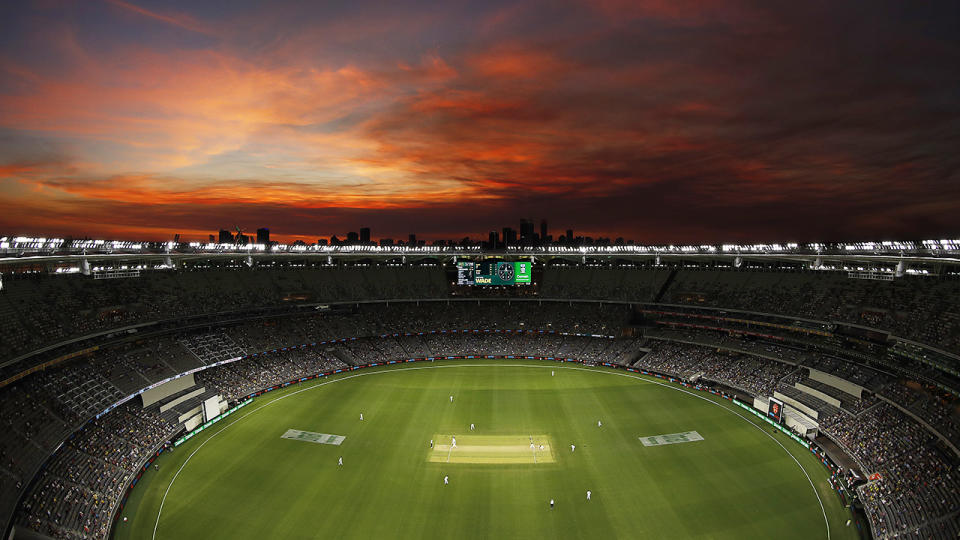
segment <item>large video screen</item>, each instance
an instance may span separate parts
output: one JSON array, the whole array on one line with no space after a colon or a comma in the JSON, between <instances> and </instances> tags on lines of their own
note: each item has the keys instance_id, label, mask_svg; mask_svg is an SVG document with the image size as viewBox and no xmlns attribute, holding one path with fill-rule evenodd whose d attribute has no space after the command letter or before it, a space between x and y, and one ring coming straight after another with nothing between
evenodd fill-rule
<instances>
[{"instance_id":1,"label":"large video screen","mask_svg":"<svg viewBox=\"0 0 960 540\"><path fill-rule=\"evenodd\" d=\"M497 261L493 262L457 262L457 285L528 285L532 283L532 262L510 262Z\"/></svg>"},{"instance_id":2,"label":"large video screen","mask_svg":"<svg viewBox=\"0 0 960 540\"><path fill-rule=\"evenodd\" d=\"M783 423L783 409L784 405L782 401L776 399L771 397L768 404L768 415L774 419L778 423Z\"/></svg>"}]
</instances>

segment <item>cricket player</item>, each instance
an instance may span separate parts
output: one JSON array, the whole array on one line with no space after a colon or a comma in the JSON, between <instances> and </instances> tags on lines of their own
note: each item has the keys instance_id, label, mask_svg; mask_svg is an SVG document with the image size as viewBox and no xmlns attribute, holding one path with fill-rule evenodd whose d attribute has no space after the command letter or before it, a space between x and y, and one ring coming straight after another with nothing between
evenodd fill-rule
<instances>
[{"instance_id":1,"label":"cricket player","mask_svg":"<svg viewBox=\"0 0 960 540\"><path fill-rule=\"evenodd\" d=\"M433 440L431 438L430 443L430 448L433 448L434 444Z\"/></svg>"},{"instance_id":2,"label":"cricket player","mask_svg":"<svg viewBox=\"0 0 960 540\"><path fill-rule=\"evenodd\" d=\"M449 478L450 477L446 476L444 478L444 485L448 485L449 483Z\"/></svg>"},{"instance_id":3,"label":"cricket player","mask_svg":"<svg viewBox=\"0 0 960 540\"><path fill-rule=\"evenodd\" d=\"M550 508L553 509L554 507L554 501L552 498L549 503L550 504Z\"/></svg>"},{"instance_id":4,"label":"cricket player","mask_svg":"<svg viewBox=\"0 0 960 540\"><path fill-rule=\"evenodd\" d=\"M602 423L599 419L598 422L598 427L602 427Z\"/></svg>"},{"instance_id":5,"label":"cricket player","mask_svg":"<svg viewBox=\"0 0 960 540\"><path fill-rule=\"evenodd\" d=\"M364 417L363 419L363 415L364 414L360 413L360 420L363 421Z\"/></svg>"},{"instance_id":6,"label":"cricket player","mask_svg":"<svg viewBox=\"0 0 960 540\"><path fill-rule=\"evenodd\" d=\"M452 447L455 448L456 448L456 439L455 437L456 436L452 437Z\"/></svg>"},{"instance_id":7,"label":"cricket player","mask_svg":"<svg viewBox=\"0 0 960 540\"><path fill-rule=\"evenodd\" d=\"M338 466L342 466L343 464L343 460L341 455L338 460Z\"/></svg>"},{"instance_id":8,"label":"cricket player","mask_svg":"<svg viewBox=\"0 0 960 540\"><path fill-rule=\"evenodd\" d=\"M554 372L552 369L551 374L551 376L554 376Z\"/></svg>"},{"instance_id":9,"label":"cricket player","mask_svg":"<svg viewBox=\"0 0 960 540\"><path fill-rule=\"evenodd\" d=\"M531 450L535 450L535 446L533 442L530 443L530 448Z\"/></svg>"},{"instance_id":10,"label":"cricket player","mask_svg":"<svg viewBox=\"0 0 960 540\"><path fill-rule=\"evenodd\" d=\"M586 494L586 498L589 502L591 499L591 494L592 494L590 490L587 490Z\"/></svg>"},{"instance_id":11,"label":"cricket player","mask_svg":"<svg viewBox=\"0 0 960 540\"><path fill-rule=\"evenodd\" d=\"M574 452L575 450L575 445L571 444L571 452Z\"/></svg>"},{"instance_id":12,"label":"cricket player","mask_svg":"<svg viewBox=\"0 0 960 540\"><path fill-rule=\"evenodd\" d=\"M544 448L542 444L540 445L539 446L539 450L542 451L543 451Z\"/></svg>"},{"instance_id":13,"label":"cricket player","mask_svg":"<svg viewBox=\"0 0 960 540\"><path fill-rule=\"evenodd\" d=\"M449 397L450 402L452 403L454 398L453 397L451 394Z\"/></svg>"},{"instance_id":14,"label":"cricket player","mask_svg":"<svg viewBox=\"0 0 960 540\"><path fill-rule=\"evenodd\" d=\"M470 430L475 430L475 426L472 422L470 425Z\"/></svg>"}]
</instances>

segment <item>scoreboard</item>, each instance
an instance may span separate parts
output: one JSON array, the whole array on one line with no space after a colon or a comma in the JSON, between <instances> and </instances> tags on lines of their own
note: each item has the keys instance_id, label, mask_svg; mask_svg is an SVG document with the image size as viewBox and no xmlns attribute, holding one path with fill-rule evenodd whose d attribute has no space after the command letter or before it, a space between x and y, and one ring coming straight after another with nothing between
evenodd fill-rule
<instances>
[{"instance_id":1,"label":"scoreboard","mask_svg":"<svg viewBox=\"0 0 960 540\"><path fill-rule=\"evenodd\" d=\"M772 418L778 423L782 423L784 411L783 410L784 405L782 401L771 397L769 398L768 409L767 414Z\"/></svg>"},{"instance_id":2,"label":"scoreboard","mask_svg":"<svg viewBox=\"0 0 960 540\"><path fill-rule=\"evenodd\" d=\"M532 283L532 262L510 262L497 261L493 262L457 262L457 285L528 285Z\"/></svg>"}]
</instances>

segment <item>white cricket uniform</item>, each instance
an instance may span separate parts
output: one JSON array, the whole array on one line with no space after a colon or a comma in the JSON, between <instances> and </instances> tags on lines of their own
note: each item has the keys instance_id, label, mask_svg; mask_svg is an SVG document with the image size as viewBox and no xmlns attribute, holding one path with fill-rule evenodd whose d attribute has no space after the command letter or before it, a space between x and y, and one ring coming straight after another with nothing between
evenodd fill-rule
<instances>
[{"instance_id":1,"label":"white cricket uniform","mask_svg":"<svg viewBox=\"0 0 960 540\"><path fill-rule=\"evenodd\" d=\"M591 492L589 489L586 493L586 497L588 501L591 500Z\"/></svg>"},{"instance_id":2,"label":"white cricket uniform","mask_svg":"<svg viewBox=\"0 0 960 540\"><path fill-rule=\"evenodd\" d=\"M343 465L343 461L341 456L338 460L338 466L342 466Z\"/></svg>"},{"instance_id":3,"label":"white cricket uniform","mask_svg":"<svg viewBox=\"0 0 960 540\"><path fill-rule=\"evenodd\" d=\"M575 445L571 445L571 452L574 452L575 450Z\"/></svg>"},{"instance_id":4,"label":"white cricket uniform","mask_svg":"<svg viewBox=\"0 0 960 540\"><path fill-rule=\"evenodd\" d=\"M449 483L448 476L445 476L444 479L444 485L448 485Z\"/></svg>"},{"instance_id":5,"label":"white cricket uniform","mask_svg":"<svg viewBox=\"0 0 960 540\"><path fill-rule=\"evenodd\" d=\"M360 417L361 422L364 418L363 419L363 415L361 412Z\"/></svg>"},{"instance_id":6,"label":"white cricket uniform","mask_svg":"<svg viewBox=\"0 0 960 540\"><path fill-rule=\"evenodd\" d=\"M475 429L475 425L472 423L471 422L470 429L470 430L474 430Z\"/></svg>"},{"instance_id":7,"label":"white cricket uniform","mask_svg":"<svg viewBox=\"0 0 960 540\"><path fill-rule=\"evenodd\" d=\"M598 427L601 427L602 425L601 421L598 421Z\"/></svg>"}]
</instances>

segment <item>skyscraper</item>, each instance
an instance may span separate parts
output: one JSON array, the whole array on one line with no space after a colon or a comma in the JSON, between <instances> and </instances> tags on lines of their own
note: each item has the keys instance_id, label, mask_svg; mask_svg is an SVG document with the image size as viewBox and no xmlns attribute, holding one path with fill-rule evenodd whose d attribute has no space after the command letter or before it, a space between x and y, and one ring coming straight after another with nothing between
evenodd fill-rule
<instances>
[{"instance_id":1,"label":"skyscraper","mask_svg":"<svg viewBox=\"0 0 960 540\"><path fill-rule=\"evenodd\" d=\"M489 249L497 249L499 242L499 237L498 232L494 230L489 232L488 241Z\"/></svg>"},{"instance_id":2,"label":"skyscraper","mask_svg":"<svg viewBox=\"0 0 960 540\"><path fill-rule=\"evenodd\" d=\"M532 245L534 241L534 224L532 220L521 219L520 228L520 238L521 244L526 245Z\"/></svg>"},{"instance_id":3,"label":"skyscraper","mask_svg":"<svg viewBox=\"0 0 960 540\"><path fill-rule=\"evenodd\" d=\"M359 237L360 243L365 245L370 243L370 232L371 232L369 227L362 227L360 231Z\"/></svg>"},{"instance_id":4,"label":"skyscraper","mask_svg":"<svg viewBox=\"0 0 960 540\"><path fill-rule=\"evenodd\" d=\"M517 235L515 230L509 227L504 227L502 233L502 241L504 246L509 246L516 245L517 241Z\"/></svg>"},{"instance_id":5,"label":"skyscraper","mask_svg":"<svg viewBox=\"0 0 960 540\"><path fill-rule=\"evenodd\" d=\"M269 245L270 241L269 237L270 235L268 228L259 228L256 232L257 244Z\"/></svg>"},{"instance_id":6,"label":"skyscraper","mask_svg":"<svg viewBox=\"0 0 960 540\"><path fill-rule=\"evenodd\" d=\"M218 243L223 244L234 244L234 238L232 234L229 230L221 229L219 233Z\"/></svg>"}]
</instances>

